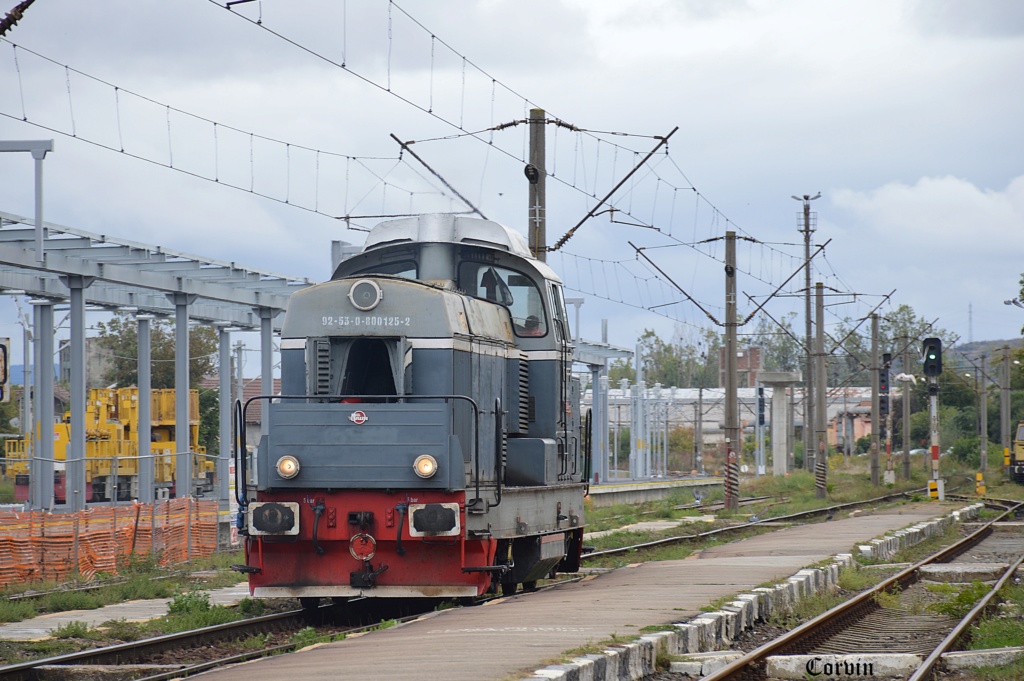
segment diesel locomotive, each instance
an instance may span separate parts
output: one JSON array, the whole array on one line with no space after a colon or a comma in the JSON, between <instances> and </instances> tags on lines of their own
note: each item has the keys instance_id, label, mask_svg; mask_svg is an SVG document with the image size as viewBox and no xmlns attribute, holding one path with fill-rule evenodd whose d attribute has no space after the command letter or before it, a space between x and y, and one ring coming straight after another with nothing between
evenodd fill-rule
<instances>
[{"instance_id":1,"label":"diesel locomotive","mask_svg":"<svg viewBox=\"0 0 1024 681\"><path fill-rule=\"evenodd\" d=\"M265 428L256 451L242 454L236 467L240 533L244 538L246 563L235 567L247 573L253 597L296 597L309 609L325 597L340 602L353 597L467 599L497 590L507 595L557 573L579 570L589 463L589 424L580 415L580 383L571 375L572 347L561 281L551 268L532 255L522 234L493 221L443 214L387 221L371 229L362 252L338 264L331 280L296 292L290 299L281 332L281 395L259 397ZM240 412L252 408L252 400L235 408Z\"/></svg>"}]
</instances>

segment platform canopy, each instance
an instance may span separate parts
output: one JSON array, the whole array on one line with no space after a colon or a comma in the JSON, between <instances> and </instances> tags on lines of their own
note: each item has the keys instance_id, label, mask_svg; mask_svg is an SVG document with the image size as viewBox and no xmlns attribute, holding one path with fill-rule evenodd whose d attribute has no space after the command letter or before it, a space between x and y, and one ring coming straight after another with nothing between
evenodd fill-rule
<instances>
[{"instance_id":1,"label":"platform canopy","mask_svg":"<svg viewBox=\"0 0 1024 681\"><path fill-rule=\"evenodd\" d=\"M220 323L244 330L259 330L261 322L260 309L269 310L277 332L291 292L317 283L310 279L248 268L233 262L220 261L44 221L43 258L40 262L37 252L34 220L0 211L0 293L23 293L29 296L59 301L68 299L69 290L60 278L74 276L86 277L92 283L84 289L86 304L114 311L128 311L174 317L175 307L166 294L182 293L196 296L189 307L189 318L201 322Z\"/></svg>"}]
</instances>

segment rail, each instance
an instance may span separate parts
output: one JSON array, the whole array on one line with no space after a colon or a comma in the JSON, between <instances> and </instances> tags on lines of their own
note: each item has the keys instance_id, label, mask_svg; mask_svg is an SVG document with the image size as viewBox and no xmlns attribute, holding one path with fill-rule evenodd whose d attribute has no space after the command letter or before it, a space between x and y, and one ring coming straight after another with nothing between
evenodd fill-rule
<instances>
[{"instance_id":1,"label":"rail","mask_svg":"<svg viewBox=\"0 0 1024 681\"><path fill-rule=\"evenodd\" d=\"M763 645L705 677L701 681L728 681L750 678L759 670L763 670L768 657L805 645L808 641L824 632L840 628L842 620L857 616L864 608L870 607L878 594L888 591L897 585L903 587L917 580L918 570L925 565L942 562L970 548L992 533L992 525L1013 513L1015 509L1010 509L996 517L968 536L916 563L857 596L798 626L786 634ZM929 656L926 661L930 661L928 669L923 671L924 663L912 679L921 679L934 668L941 656L984 609L985 605L979 603L958 626L956 635L950 634ZM1020 564L1019 559L998 583L1003 584Z\"/></svg>"}]
</instances>

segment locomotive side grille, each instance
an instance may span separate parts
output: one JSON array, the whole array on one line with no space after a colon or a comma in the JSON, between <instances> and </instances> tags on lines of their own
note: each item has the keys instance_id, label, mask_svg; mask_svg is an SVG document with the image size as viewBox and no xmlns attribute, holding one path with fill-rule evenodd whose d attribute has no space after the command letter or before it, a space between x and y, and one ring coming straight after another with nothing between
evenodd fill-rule
<instances>
[{"instance_id":1,"label":"locomotive side grille","mask_svg":"<svg viewBox=\"0 0 1024 681\"><path fill-rule=\"evenodd\" d=\"M519 407L518 411L519 431L525 433L528 429L529 422L535 420L533 400L529 394L528 362L524 359L520 357L519 364L519 372L518 395Z\"/></svg>"},{"instance_id":2,"label":"locomotive side grille","mask_svg":"<svg viewBox=\"0 0 1024 681\"><path fill-rule=\"evenodd\" d=\"M316 375L315 394L321 395L330 393L330 344L328 339L319 339L315 341L315 365Z\"/></svg>"}]
</instances>

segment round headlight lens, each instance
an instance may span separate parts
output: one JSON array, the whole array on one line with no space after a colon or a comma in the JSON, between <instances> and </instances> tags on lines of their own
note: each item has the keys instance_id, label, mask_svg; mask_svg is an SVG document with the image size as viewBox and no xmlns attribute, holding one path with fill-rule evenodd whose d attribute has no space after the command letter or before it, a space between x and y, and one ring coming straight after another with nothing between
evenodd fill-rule
<instances>
[{"instance_id":1,"label":"round headlight lens","mask_svg":"<svg viewBox=\"0 0 1024 681\"><path fill-rule=\"evenodd\" d=\"M375 308L382 300L382 292L378 284L373 280L363 279L355 282L349 290L348 297L353 306L362 311L369 311Z\"/></svg>"},{"instance_id":2,"label":"round headlight lens","mask_svg":"<svg viewBox=\"0 0 1024 681\"><path fill-rule=\"evenodd\" d=\"M435 458L430 455L423 454L419 456L415 459L413 467L416 474L422 478L431 478L437 471L437 462Z\"/></svg>"},{"instance_id":3,"label":"round headlight lens","mask_svg":"<svg viewBox=\"0 0 1024 681\"><path fill-rule=\"evenodd\" d=\"M276 468L279 476L285 479L292 479L299 473L300 467L299 461L293 456L287 455L282 457L277 461Z\"/></svg>"}]
</instances>

